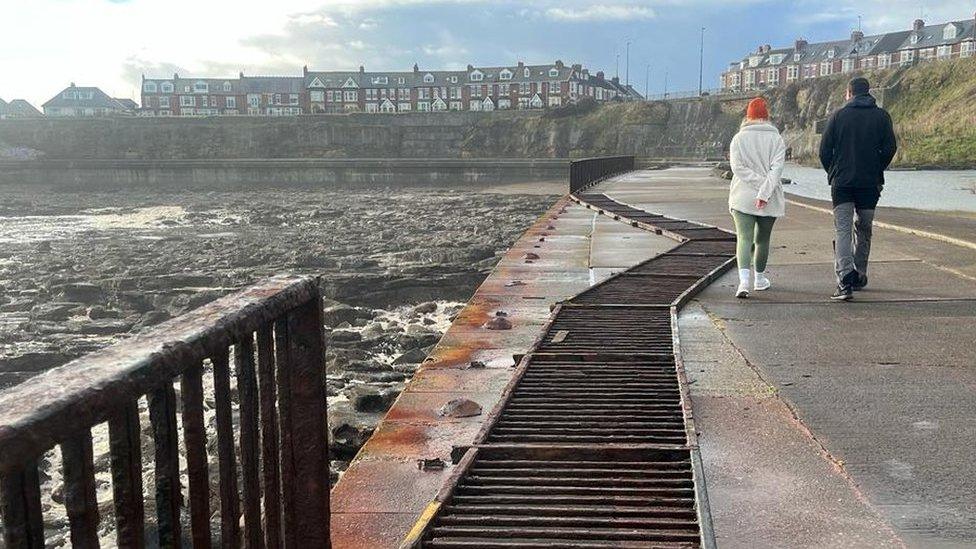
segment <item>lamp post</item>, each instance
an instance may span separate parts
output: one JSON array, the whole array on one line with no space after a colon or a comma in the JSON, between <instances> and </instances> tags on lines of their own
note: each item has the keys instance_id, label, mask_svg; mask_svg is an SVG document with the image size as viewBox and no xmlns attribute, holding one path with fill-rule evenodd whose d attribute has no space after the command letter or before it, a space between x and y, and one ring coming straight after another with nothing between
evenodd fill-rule
<instances>
[{"instance_id":1,"label":"lamp post","mask_svg":"<svg viewBox=\"0 0 976 549\"><path fill-rule=\"evenodd\" d=\"M665 71L664 86L664 99L667 100L668 98L668 85L669 71Z\"/></svg>"},{"instance_id":2,"label":"lamp post","mask_svg":"<svg viewBox=\"0 0 976 549\"><path fill-rule=\"evenodd\" d=\"M631 42L630 40L627 40L626 45L626 51L625 72L626 76L625 81L626 85L629 86L629 50Z\"/></svg>"},{"instance_id":3,"label":"lamp post","mask_svg":"<svg viewBox=\"0 0 976 549\"><path fill-rule=\"evenodd\" d=\"M699 85L698 90L698 94L701 98L703 91L703 58L704 40L705 26L701 27L700 50Z\"/></svg>"},{"instance_id":4,"label":"lamp post","mask_svg":"<svg viewBox=\"0 0 976 549\"><path fill-rule=\"evenodd\" d=\"M644 96L645 100L649 100L649 81L650 69L651 65L647 63L646 67L645 78L645 91Z\"/></svg>"}]
</instances>

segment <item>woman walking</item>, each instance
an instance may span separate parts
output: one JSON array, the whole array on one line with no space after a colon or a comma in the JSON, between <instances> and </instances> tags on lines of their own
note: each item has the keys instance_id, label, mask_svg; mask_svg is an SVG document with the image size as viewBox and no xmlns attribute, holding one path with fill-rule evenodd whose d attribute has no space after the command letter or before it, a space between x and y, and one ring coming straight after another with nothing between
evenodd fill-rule
<instances>
[{"instance_id":1,"label":"woman walking","mask_svg":"<svg viewBox=\"0 0 976 549\"><path fill-rule=\"evenodd\" d=\"M755 276L752 288L757 291L769 289L770 283L766 271L771 235L776 218L785 215L785 202L781 181L781 176L785 162L786 146L777 128L770 123L767 102L762 98L756 98L749 103L745 120L730 146L730 162L733 175L729 197L729 208L734 221L737 237L737 257L739 284L735 295L739 298L747 298L750 292L751 268L755 268Z\"/></svg>"}]
</instances>

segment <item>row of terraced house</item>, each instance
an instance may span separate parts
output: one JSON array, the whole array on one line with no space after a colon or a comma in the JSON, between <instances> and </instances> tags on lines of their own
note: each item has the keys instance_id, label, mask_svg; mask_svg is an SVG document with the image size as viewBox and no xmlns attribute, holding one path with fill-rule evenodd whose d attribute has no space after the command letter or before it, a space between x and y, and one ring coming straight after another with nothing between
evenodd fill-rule
<instances>
[{"instance_id":1,"label":"row of terraced house","mask_svg":"<svg viewBox=\"0 0 976 549\"><path fill-rule=\"evenodd\" d=\"M587 96L599 102L642 98L632 87L622 84L618 78L605 78L601 71L593 75L579 64L567 65L558 60L550 65L527 65L521 62L509 67L475 67L454 71L422 71L416 64L411 72L367 72L363 66L357 71L311 71L305 67L301 76L247 76L242 73L236 78L195 78L174 74L172 79L142 78L142 104L137 113L148 116L287 115L354 112L385 113L452 111L485 111L519 109L541 109L574 103Z\"/></svg>"},{"instance_id":2,"label":"row of terraced house","mask_svg":"<svg viewBox=\"0 0 976 549\"><path fill-rule=\"evenodd\" d=\"M972 19L932 25L927 25L922 19L915 20L910 30L866 36L862 31L853 31L849 39L811 44L801 39L796 41L793 47L775 48L765 45L740 61L734 62L721 76L721 86L724 92L750 91L786 85L796 81L864 70L913 65L922 62L974 56L976 52L976 17Z\"/></svg>"}]
</instances>

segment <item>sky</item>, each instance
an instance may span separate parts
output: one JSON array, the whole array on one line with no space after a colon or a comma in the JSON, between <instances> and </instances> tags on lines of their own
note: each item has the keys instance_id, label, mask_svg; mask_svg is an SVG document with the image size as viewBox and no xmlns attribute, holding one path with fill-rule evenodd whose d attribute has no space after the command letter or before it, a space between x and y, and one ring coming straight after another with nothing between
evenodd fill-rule
<instances>
[{"instance_id":1,"label":"sky","mask_svg":"<svg viewBox=\"0 0 976 549\"><path fill-rule=\"evenodd\" d=\"M641 92L663 93L666 79L669 91L698 89L700 28L704 27L704 88L716 87L721 70L762 44L789 45L799 36L814 41L847 37L861 19L866 33L907 29L918 16L932 23L971 18L976 10L976 0L797 0L793 2L758 0L284 0L0 0L0 99L26 98L38 107L70 83L99 86L112 96L138 99L140 77L193 76L231 77L242 71L252 75L298 75L305 64L312 70L353 70L363 65L369 70L407 70L415 63L426 69L458 69L469 65L549 64L557 59L628 79L627 41L629 46L629 82Z\"/></svg>"}]
</instances>

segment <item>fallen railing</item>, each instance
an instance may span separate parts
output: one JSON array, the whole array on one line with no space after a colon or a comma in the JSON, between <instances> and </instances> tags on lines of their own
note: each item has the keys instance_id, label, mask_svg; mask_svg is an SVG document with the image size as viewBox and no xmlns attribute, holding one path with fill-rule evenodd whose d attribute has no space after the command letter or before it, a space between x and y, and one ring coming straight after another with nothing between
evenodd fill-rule
<instances>
[{"instance_id":1,"label":"fallen railing","mask_svg":"<svg viewBox=\"0 0 976 549\"><path fill-rule=\"evenodd\" d=\"M633 170L635 166L635 156L617 156L597 157L571 161L570 167L570 193L575 193L585 188L609 177Z\"/></svg>"},{"instance_id":2,"label":"fallen railing","mask_svg":"<svg viewBox=\"0 0 976 549\"><path fill-rule=\"evenodd\" d=\"M31 379L0 395L0 517L5 547L12 549L45 547L45 509L42 505L39 463L50 449L60 446L63 475L63 499L73 547L98 547L102 536L92 430L107 422L115 538L118 547L178 546L209 547L216 540L224 547L329 547L329 488L323 328L320 290L314 278L275 278L228 296L129 339ZM219 503L211 510L211 485L205 409L214 408L216 427L210 453L216 454ZM147 521L142 479L144 458L151 461L154 482L149 507L155 507L155 520ZM149 425L155 455L142 457L142 422ZM147 397L148 417L140 417L140 397ZM212 532L211 517L219 509L219 526ZM183 505L182 486L187 486L188 501Z\"/></svg>"}]
</instances>

